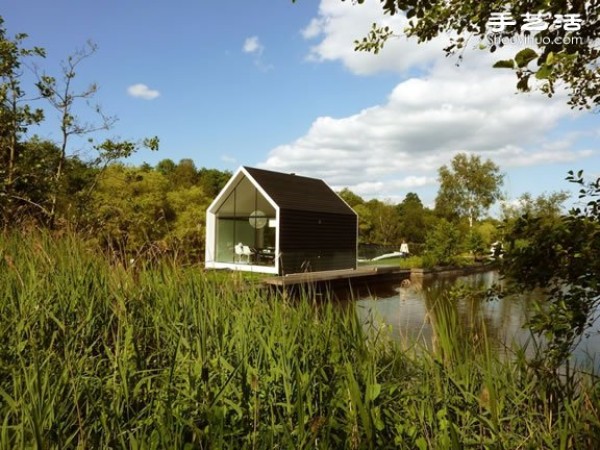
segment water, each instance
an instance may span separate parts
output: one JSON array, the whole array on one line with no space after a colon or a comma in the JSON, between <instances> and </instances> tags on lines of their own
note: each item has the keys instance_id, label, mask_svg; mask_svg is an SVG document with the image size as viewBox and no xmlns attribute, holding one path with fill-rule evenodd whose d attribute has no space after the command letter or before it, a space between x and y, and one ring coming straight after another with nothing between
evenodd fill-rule
<instances>
[{"instance_id":1,"label":"water","mask_svg":"<svg viewBox=\"0 0 600 450\"><path fill-rule=\"evenodd\" d=\"M446 292L459 284L485 289L496 285L503 286L498 273L491 271L482 273L460 276L440 275L422 278L413 278L409 286L391 285L372 286L369 291L360 294L360 299L353 303L359 317L366 328L383 329L391 338L404 344L412 344L416 343L430 349L434 335L435 319L431 311L437 301L447 301ZM542 292L530 292L492 300L479 298L465 298L460 296L454 301L460 325L467 328L474 335L485 333L495 350L504 352L516 345L524 346L530 338L530 332L522 326L529 316L532 300L541 296ZM594 367L600 370L600 319L596 322L586 337L572 353L577 363Z\"/></svg>"}]
</instances>

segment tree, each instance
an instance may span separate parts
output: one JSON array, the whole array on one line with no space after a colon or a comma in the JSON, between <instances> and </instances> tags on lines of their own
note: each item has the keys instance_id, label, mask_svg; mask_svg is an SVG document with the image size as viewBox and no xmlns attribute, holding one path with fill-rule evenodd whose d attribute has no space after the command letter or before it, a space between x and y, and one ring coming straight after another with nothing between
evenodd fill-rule
<instances>
[{"instance_id":1,"label":"tree","mask_svg":"<svg viewBox=\"0 0 600 450\"><path fill-rule=\"evenodd\" d=\"M176 165L173 160L167 158L162 160L158 162L155 168L156 170L167 177L170 177L174 170L176 166Z\"/></svg>"},{"instance_id":2,"label":"tree","mask_svg":"<svg viewBox=\"0 0 600 450\"><path fill-rule=\"evenodd\" d=\"M358 216L358 225L359 243L374 243L375 241L374 233L375 225L374 227L373 212L366 203L362 203L354 206L353 208Z\"/></svg>"},{"instance_id":3,"label":"tree","mask_svg":"<svg viewBox=\"0 0 600 450\"><path fill-rule=\"evenodd\" d=\"M424 263L429 266L438 264L445 265L453 264L457 262L457 258L463 248L463 244L460 231L456 225L442 218L433 229L428 232L426 240L426 255Z\"/></svg>"},{"instance_id":4,"label":"tree","mask_svg":"<svg viewBox=\"0 0 600 450\"><path fill-rule=\"evenodd\" d=\"M471 246L470 250L475 254L480 253L487 254L491 254L491 248L493 243L501 239L500 223L496 220L488 218L476 226L474 227L471 239Z\"/></svg>"},{"instance_id":5,"label":"tree","mask_svg":"<svg viewBox=\"0 0 600 450\"><path fill-rule=\"evenodd\" d=\"M548 96L553 96L557 84L564 83L570 91L569 105L580 108L600 107L600 52L597 41L600 31L600 0L557 2L542 0L507 0L496 2L484 2L476 0L434 0L425 2L417 0L380 0L384 12L392 16L402 14L408 18L408 25L403 31L406 36L425 42L440 36L448 36L448 44L444 49L447 56L459 53L459 62L463 57L464 48L471 44L492 53L507 42L527 37L535 40L536 50L528 47L518 51L512 59L499 61L493 67L514 69L517 79L517 90L530 91L533 77L541 82L541 90ZM397 36L398 30L393 30L387 26L374 24L367 37L355 41L355 49L378 53L389 39ZM359 5L365 0L356 0Z\"/></svg>"},{"instance_id":6,"label":"tree","mask_svg":"<svg viewBox=\"0 0 600 450\"><path fill-rule=\"evenodd\" d=\"M343 188L338 194L351 208L353 208L364 203L364 199L347 188Z\"/></svg>"},{"instance_id":7,"label":"tree","mask_svg":"<svg viewBox=\"0 0 600 450\"><path fill-rule=\"evenodd\" d=\"M384 202L374 199L365 204L371 209L371 218L374 228L372 238L374 242L386 245L399 245L401 238L399 233L400 227L400 219L396 207L388 202Z\"/></svg>"},{"instance_id":8,"label":"tree","mask_svg":"<svg viewBox=\"0 0 600 450\"><path fill-rule=\"evenodd\" d=\"M175 167L172 173L172 182L175 187L182 187L189 188L197 183L198 179L198 173L195 164L192 159L185 158L180 160L178 164Z\"/></svg>"},{"instance_id":9,"label":"tree","mask_svg":"<svg viewBox=\"0 0 600 450\"><path fill-rule=\"evenodd\" d=\"M477 154L469 156L464 153L459 153L453 158L450 169L445 165L439 169L439 175L440 189L436 198L436 210L445 216L451 216L455 214L459 217L467 217L471 230L475 221L497 200L501 198L500 188L503 183L503 177L498 166L490 160L483 162Z\"/></svg>"},{"instance_id":10,"label":"tree","mask_svg":"<svg viewBox=\"0 0 600 450\"><path fill-rule=\"evenodd\" d=\"M144 172L137 168L127 168L120 164L111 164L100 176L97 188L90 197L95 209L91 218L92 224L88 227L95 237L105 246L121 253L125 252L136 253L144 250L165 237L169 227L169 220L173 215L167 201L168 181L163 175L157 172Z\"/></svg>"},{"instance_id":11,"label":"tree","mask_svg":"<svg viewBox=\"0 0 600 450\"><path fill-rule=\"evenodd\" d=\"M36 47L30 49L22 47L27 35L22 33L17 35L11 40L7 35L2 17L0 17L0 205L2 212L0 219L5 226L10 223L15 209L20 204L29 200L21 197L15 192L15 183L19 182L18 166L21 136L26 132L29 126L39 123L43 120L43 111L39 109L32 109L25 98L26 94L21 86L22 66L25 59L33 56L44 57L45 53L43 49Z\"/></svg>"},{"instance_id":12,"label":"tree","mask_svg":"<svg viewBox=\"0 0 600 450\"><path fill-rule=\"evenodd\" d=\"M568 199L570 195L567 191L560 191L547 194L542 194L535 198L529 193L525 193L520 196L515 205L502 204L502 215L507 220L516 219L525 215L536 217L543 217L550 220L557 219L562 215L562 210L564 202Z\"/></svg>"},{"instance_id":13,"label":"tree","mask_svg":"<svg viewBox=\"0 0 600 450\"><path fill-rule=\"evenodd\" d=\"M228 182L232 175L231 171L222 171L215 169L208 169L203 167L198 171L199 183L205 194L210 198L215 198L224 187L227 182Z\"/></svg>"},{"instance_id":14,"label":"tree","mask_svg":"<svg viewBox=\"0 0 600 450\"><path fill-rule=\"evenodd\" d=\"M520 220L525 219L529 221L535 221L537 225L552 228L562 221L564 213L563 204L570 196L568 192L564 191L557 191L559 192L545 193L534 198L530 193L524 193L513 204L502 203L501 207L502 215L502 224L500 228L504 235L512 239L512 244L513 249L529 245L529 239L515 239L515 230L521 226Z\"/></svg>"},{"instance_id":15,"label":"tree","mask_svg":"<svg viewBox=\"0 0 600 450\"><path fill-rule=\"evenodd\" d=\"M61 140L59 144L60 150L60 157L54 175L54 184L58 186L64 173L64 168L67 157L68 145L72 136L84 136L97 131L110 129L115 122L115 118L104 115L100 107L96 105L94 108L100 119L99 123L83 123L75 114L74 108L77 102L82 100L88 102L96 93L99 87L94 83L90 84L87 88L79 92L75 92L73 82L77 74L77 69L82 62L93 55L97 50L97 46L91 42L87 42L87 46L74 52L61 65L62 72L60 80L46 74L40 74L36 71L38 78L37 86L42 97L46 99L54 109L58 110L60 117L60 124ZM51 226L54 222L58 197L56 190L52 195L52 200L49 211Z\"/></svg>"},{"instance_id":16,"label":"tree","mask_svg":"<svg viewBox=\"0 0 600 450\"><path fill-rule=\"evenodd\" d=\"M427 228L432 225L432 213L429 209L424 207L420 199L416 193L408 192L404 199L396 208L398 212L400 223L400 234L402 238L412 243L424 243L426 235Z\"/></svg>"},{"instance_id":17,"label":"tree","mask_svg":"<svg viewBox=\"0 0 600 450\"><path fill-rule=\"evenodd\" d=\"M167 192L167 198L170 209L173 211L173 216L166 239L170 248L176 251L187 260L197 262L203 258L205 247L205 225L206 211L213 198L206 195L201 186L193 186L189 188L184 188Z\"/></svg>"},{"instance_id":18,"label":"tree","mask_svg":"<svg viewBox=\"0 0 600 450\"><path fill-rule=\"evenodd\" d=\"M19 200L13 211L12 224L16 225L20 220L30 219L43 224L49 215L50 199L49 192L54 192L52 178L60 156L59 148L54 143L34 137L23 143L17 143L19 159L15 171L16 176L12 188L12 197Z\"/></svg>"},{"instance_id":19,"label":"tree","mask_svg":"<svg viewBox=\"0 0 600 450\"><path fill-rule=\"evenodd\" d=\"M356 213L358 216L358 225L359 243L372 243L379 242L381 235L378 231L376 212L376 205L381 202L377 200L366 202L364 199L347 188L343 188L338 194Z\"/></svg>"}]
</instances>

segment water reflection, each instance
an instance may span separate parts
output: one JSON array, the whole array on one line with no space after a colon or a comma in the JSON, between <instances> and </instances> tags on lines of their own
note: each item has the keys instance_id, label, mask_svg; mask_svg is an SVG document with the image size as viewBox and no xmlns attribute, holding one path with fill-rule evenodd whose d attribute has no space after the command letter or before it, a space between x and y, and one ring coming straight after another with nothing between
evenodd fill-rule
<instances>
[{"instance_id":1,"label":"water reflection","mask_svg":"<svg viewBox=\"0 0 600 450\"><path fill-rule=\"evenodd\" d=\"M522 327L528 317L530 304L534 298L543 295L539 292L525 293L493 299L469 296L459 296L450 300L448 292L459 284L480 289L487 289L495 285L502 287L502 283L497 272L492 271L464 276L455 276L441 275L422 278L412 278L409 285L395 285L371 286L367 292L354 293L356 301L351 303L366 328L383 330L393 339L405 345L421 345L427 348L436 348L437 333L441 330L436 330L436 313L440 307L450 307L462 334L470 336L470 341L474 342L486 335L493 348L504 352L515 344L521 346L529 340L530 332ZM598 320L588 336L577 348L574 353L575 358L580 362L586 361L600 350L600 324ZM600 369L600 361L594 361L594 366Z\"/></svg>"},{"instance_id":2,"label":"water reflection","mask_svg":"<svg viewBox=\"0 0 600 450\"><path fill-rule=\"evenodd\" d=\"M465 276L434 276L422 278L412 278L409 286L395 286L393 294L382 296L380 292L372 292L356 302L357 313L363 322L373 326L389 325L391 337L404 343L418 343L428 348L432 346L436 322L436 308L440 307L442 302L449 303L447 292L459 282L467 286L482 289L487 289L500 282L496 271ZM522 303L493 300L485 301L480 298L458 297L451 305L454 309L460 326L474 333L486 332L499 346L506 341L506 337L521 333L522 318L526 313Z\"/></svg>"}]
</instances>

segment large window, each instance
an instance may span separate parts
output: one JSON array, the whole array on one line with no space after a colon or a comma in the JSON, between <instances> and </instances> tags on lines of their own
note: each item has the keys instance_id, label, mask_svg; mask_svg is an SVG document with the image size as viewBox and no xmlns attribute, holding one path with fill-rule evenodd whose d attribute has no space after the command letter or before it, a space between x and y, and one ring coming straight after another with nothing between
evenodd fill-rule
<instances>
[{"instance_id":1,"label":"large window","mask_svg":"<svg viewBox=\"0 0 600 450\"><path fill-rule=\"evenodd\" d=\"M216 258L218 262L255 264L262 265L274 265L275 246L276 234L275 222L276 213L274 209L247 178L243 178L232 191L222 204L217 213L217 239Z\"/></svg>"}]
</instances>

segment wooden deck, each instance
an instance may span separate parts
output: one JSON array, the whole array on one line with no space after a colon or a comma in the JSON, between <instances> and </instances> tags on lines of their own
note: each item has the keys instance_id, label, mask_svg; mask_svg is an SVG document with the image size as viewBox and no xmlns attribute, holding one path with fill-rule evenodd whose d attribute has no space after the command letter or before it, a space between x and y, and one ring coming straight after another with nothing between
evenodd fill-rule
<instances>
[{"instance_id":1,"label":"wooden deck","mask_svg":"<svg viewBox=\"0 0 600 450\"><path fill-rule=\"evenodd\" d=\"M345 283L365 283L386 281L401 281L412 278L419 279L426 277L437 276L443 274L456 274L458 275L491 270L496 267L493 263L461 268L455 267L450 267L427 269L416 268L410 269L403 269L393 266L361 266L356 269L351 269L316 272L309 272L270 277L263 279L263 284L274 287L290 287L321 284L336 284L341 285Z\"/></svg>"},{"instance_id":2,"label":"wooden deck","mask_svg":"<svg viewBox=\"0 0 600 450\"><path fill-rule=\"evenodd\" d=\"M309 272L264 278L263 283L272 286L280 287L333 282L343 282L347 280L353 280L362 281L393 277L401 280L405 278L409 278L411 273L411 269L402 269L391 266L388 267L365 266L355 269L350 269L316 272Z\"/></svg>"}]
</instances>

